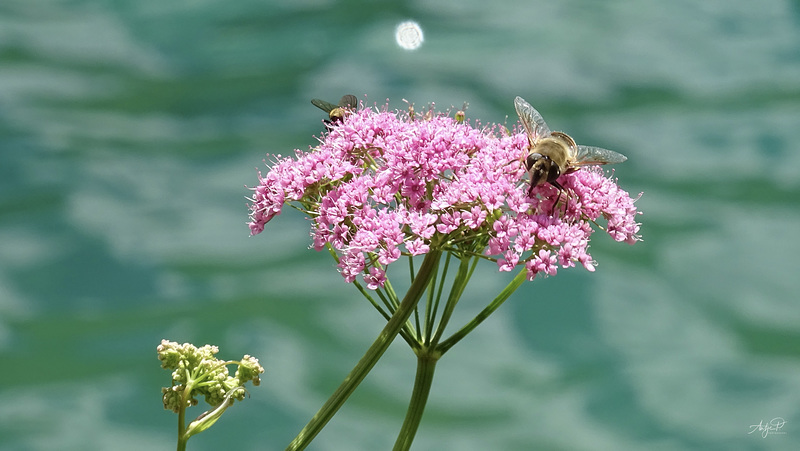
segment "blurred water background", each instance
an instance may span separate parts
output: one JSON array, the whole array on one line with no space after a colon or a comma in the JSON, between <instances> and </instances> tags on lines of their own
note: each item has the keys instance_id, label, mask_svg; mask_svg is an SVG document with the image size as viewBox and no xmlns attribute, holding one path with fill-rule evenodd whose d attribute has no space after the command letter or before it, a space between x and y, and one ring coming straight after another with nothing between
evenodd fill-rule
<instances>
[{"instance_id":1,"label":"blurred water background","mask_svg":"<svg viewBox=\"0 0 800 451\"><path fill-rule=\"evenodd\" d=\"M262 385L210 430L189 441L190 450L283 449L340 382L382 328L382 319L337 273L329 255L309 250L308 226L300 213L288 212L269 224L266 234L248 237L245 185L255 185L266 153L286 153L315 144L324 114L308 103L313 96L335 102L344 92L397 109L434 102L440 111L469 102L468 119L514 123L513 97L521 95L543 113L551 128L568 131L577 141L617 150L630 158L614 172L623 188L640 198L643 242L631 247L597 233L591 248L599 270L573 269L524 285L496 314L442 359L414 450L800 450L800 239L800 2L725 0L417 1L245 0L237 2L176 0L57 1L3 0L0 8L0 450L174 450L175 415L161 408L160 387L169 384L169 374L160 368L154 350L162 338L220 345L222 359L254 354L267 369ZM399 340L309 450L389 450L402 421L414 376L414 357ZM509 281L489 264L480 270L462 306L466 318ZM418 21L426 39L417 51L405 51L395 43L394 26L409 19ZM779 417L787 421L780 434L751 433L751 426Z\"/></svg>"}]
</instances>

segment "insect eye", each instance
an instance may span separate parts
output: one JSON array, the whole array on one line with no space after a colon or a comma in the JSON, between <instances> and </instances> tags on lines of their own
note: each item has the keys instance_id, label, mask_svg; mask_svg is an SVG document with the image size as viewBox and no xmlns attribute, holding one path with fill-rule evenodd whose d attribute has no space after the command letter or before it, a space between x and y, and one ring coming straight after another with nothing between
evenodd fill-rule
<instances>
[{"instance_id":1,"label":"insect eye","mask_svg":"<svg viewBox=\"0 0 800 451\"><path fill-rule=\"evenodd\" d=\"M544 158L540 153L530 153L526 158L525 165L527 170L530 170L538 160Z\"/></svg>"}]
</instances>

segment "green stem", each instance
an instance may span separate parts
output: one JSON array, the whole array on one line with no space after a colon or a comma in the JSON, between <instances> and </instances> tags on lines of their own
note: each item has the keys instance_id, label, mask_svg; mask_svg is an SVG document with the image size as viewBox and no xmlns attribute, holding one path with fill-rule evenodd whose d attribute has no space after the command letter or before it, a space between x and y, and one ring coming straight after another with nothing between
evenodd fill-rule
<instances>
[{"instance_id":1,"label":"green stem","mask_svg":"<svg viewBox=\"0 0 800 451\"><path fill-rule=\"evenodd\" d=\"M437 351L432 352L430 348L424 348L418 351L417 366L416 376L411 398L405 419L400 432L393 448L393 451L406 451L410 449L412 443L423 415L425 407L432 384L436 364L441 354Z\"/></svg>"},{"instance_id":2,"label":"green stem","mask_svg":"<svg viewBox=\"0 0 800 451\"><path fill-rule=\"evenodd\" d=\"M395 338L410 316L435 273L434 272L442 251L432 250L425 257L414 280L405 296L395 312L375 341L333 394L289 445L285 451L304 450L344 403L371 370Z\"/></svg>"},{"instance_id":3,"label":"green stem","mask_svg":"<svg viewBox=\"0 0 800 451\"><path fill-rule=\"evenodd\" d=\"M179 431L177 445L177 451L185 451L188 439L185 437L183 425L182 420L183 422L183 414L185 409L182 409L179 415Z\"/></svg>"},{"instance_id":4,"label":"green stem","mask_svg":"<svg viewBox=\"0 0 800 451\"><path fill-rule=\"evenodd\" d=\"M511 295L526 279L527 273L525 269L522 269L494 300L468 323L447 339L440 343L437 349L443 354L478 326L481 322L487 318L505 302Z\"/></svg>"},{"instance_id":5,"label":"green stem","mask_svg":"<svg viewBox=\"0 0 800 451\"><path fill-rule=\"evenodd\" d=\"M187 403L188 400L193 387L194 382L193 375L189 375L187 371L187 379L181 398L181 405L178 414L178 434L177 451L185 451L188 439L186 436L186 429L185 418Z\"/></svg>"},{"instance_id":6,"label":"green stem","mask_svg":"<svg viewBox=\"0 0 800 451\"><path fill-rule=\"evenodd\" d=\"M437 345L452 315L454 310L464 291L474 270L475 264L470 269L470 263L473 257L462 256L457 272L446 303L434 335L431 339L430 344Z\"/></svg>"}]
</instances>

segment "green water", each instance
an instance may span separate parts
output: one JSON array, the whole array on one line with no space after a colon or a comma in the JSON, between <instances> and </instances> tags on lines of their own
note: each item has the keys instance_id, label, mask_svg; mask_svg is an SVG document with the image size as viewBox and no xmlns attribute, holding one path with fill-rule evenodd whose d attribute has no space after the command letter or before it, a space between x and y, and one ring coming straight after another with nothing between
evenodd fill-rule
<instances>
[{"instance_id":1,"label":"green water","mask_svg":"<svg viewBox=\"0 0 800 451\"><path fill-rule=\"evenodd\" d=\"M521 94L542 112L552 128L568 131L578 142L611 148L630 157L614 171L624 189L641 197L643 242L631 247L598 235L591 246L598 272L574 269L524 285L494 316L442 359L414 450L787 450L800 448L800 239L800 151L800 4L796 1L496 1L398 2L314 1L56 1L4 0L0 5L0 443L1 450L109 450L174 449L175 415L162 409L159 387L170 383L154 352L161 339L218 344L224 359L255 354L267 369L262 384L209 431L190 441L190 450L283 449L343 378L382 328L382 321L353 288L342 281L328 255L309 250L308 226L300 214L282 214L261 236L248 237L244 185L253 185L266 153L286 153L314 144L324 114L308 103L313 96L334 101L346 92L404 109L403 99L444 109L469 102L468 117L486 122L514 122L513 97ZM401 424L414 376L414 356L398 341L309 450L388 450ZM462 306L464 319L509 281L489 264L481 269ZM419 22L426 36L422 47L412 53L396 47L394 25L408 18ZM784 434L749 434L751 425L778 417L785 419Z\"/></svg>"}]
</instances>

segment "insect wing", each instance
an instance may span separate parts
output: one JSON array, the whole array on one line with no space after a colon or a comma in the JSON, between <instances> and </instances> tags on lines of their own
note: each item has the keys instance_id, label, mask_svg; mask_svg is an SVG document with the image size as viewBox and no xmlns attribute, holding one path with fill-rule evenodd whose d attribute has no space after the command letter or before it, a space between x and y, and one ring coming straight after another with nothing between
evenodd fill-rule
<instances>
[{"instance_id":1,"label":"insect wing","mask_svg":"<svg viewBox=\"0 0 800 451\"><path fill-rule=\"evenodd\" d=\"M357 109L358 105L358 99L353 95L343 95L338 104L338 107L353 110Z\"/></svg>"},{"instance_id":2,"label":"insect wing","mask_svg":"<svg viewBox=\"0 0 800 451\"><path fill-rule=\"evenodd\" d=\"M514 101L515 109L520 119L528 134L532 144L534 141L549 135L550 134L550 130L539 112L523 99L521 97L517 96Z\"/></svg>"},{"instance_id":3,"label":"insect wing","mask_svg":"<svg viewBox=\"0 0 800 451\"><path fill-rule=\"evenodd\" d=\"M334 109L338 106L327 102L320 99L312 99L311 102L314 105L326 112L329 113Z\"/></svg>"},{"instance_id":4,"label":"insect wing","mask_svg":"<svg viewBox=\"0 0 800 451\"><path fill-rule=\"evenodd\" d=\"M614 151L592 146L578 145L575 160L573 164L578 165L591 165L614 164L623 162L627 160L627 157Z\"/></svg>"}]
</instances>

